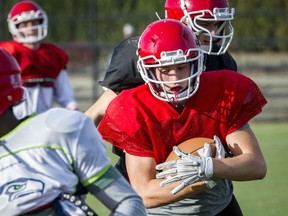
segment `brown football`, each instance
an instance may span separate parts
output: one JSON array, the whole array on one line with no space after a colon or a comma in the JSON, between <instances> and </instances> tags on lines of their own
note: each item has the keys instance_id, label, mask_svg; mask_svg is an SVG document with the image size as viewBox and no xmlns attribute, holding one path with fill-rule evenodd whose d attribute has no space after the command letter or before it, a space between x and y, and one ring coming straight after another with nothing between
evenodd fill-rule
<instances>
[{"instance_id":1,"label":"brown football","mask_svg":"<svg viewBox=\"0 0 288 216\"><path fill-rule=\"evenodd\" d=\"M212 153L212 157L215 157L216 148L215 143L213 139L201 137L196 137L198 138L192 138L183 142L177 146L180 149L185 152L189 152L191 154L199 156L199 155L198 151L202 149L203 148L205 143L209 143L211 146ZM173 150L172 151L168 156L166 160L166 161L175 160L179 160L180 158L175 154Z\"/></svg>"},{"instance_id":2,"label":"brown football","mask_svg":"<svg viewBox=\"0 0 288 216\"><path fill-rule=\"evenodd\" d=\"M212 157L215 157L216 148L214 140L209 138L198 137L196 138L192 138L188 140L183 142L176 147L180 148L182 151L187 152L191 152L189 153L195 155L199 156L198 151L202 149L200 148L203 148L205 143L209 143L211 146L212 153ZM200 181L188 186L186 186L190 188L190 195L192 196L207 190L207 187L204 181ZM179 160L180 158L175 154L173 150L172 151L168 156L166 160L166 161L175 160Z\"/></svg>"}]
</instances>

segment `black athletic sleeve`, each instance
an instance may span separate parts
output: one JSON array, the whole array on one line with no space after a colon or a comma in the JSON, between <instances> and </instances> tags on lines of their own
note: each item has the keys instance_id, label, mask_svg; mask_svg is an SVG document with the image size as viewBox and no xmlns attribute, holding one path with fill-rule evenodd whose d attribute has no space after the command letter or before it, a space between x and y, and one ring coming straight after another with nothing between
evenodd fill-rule
<instances>
[{"instance_id":1,"label":"black athletic sleeve","mask_svg":"<svg viewBox=\"0 0 288 216\"><path fill-rule=\"evenodd\" d=\"M225 53L221 55L209 55L205 54L205 66L204 71L211 71L215 70L228 69L233 71L237 71L237 65L234 59L227 50L226 53ZM216 46L214 46L213 49L220 49Z\"/></svg>"},{"instance_id":2,"label":"black athletic sleeve","mask_svg":"<svg viewBox=\"0 0 288 216\"><path fill-rule=\"evenodd\" d=\"M137 69L137 62L138 58L136 54L138 44L139 36L135 36L137 37L132 37L124 40L119 43L115 48L112 55L110 64L103 80L99 82L100 85L110 89L117 93L119 93L124 90L136 87L144 83L143 79L142 79L140 74Z\"/></svg>"}]
</instances>

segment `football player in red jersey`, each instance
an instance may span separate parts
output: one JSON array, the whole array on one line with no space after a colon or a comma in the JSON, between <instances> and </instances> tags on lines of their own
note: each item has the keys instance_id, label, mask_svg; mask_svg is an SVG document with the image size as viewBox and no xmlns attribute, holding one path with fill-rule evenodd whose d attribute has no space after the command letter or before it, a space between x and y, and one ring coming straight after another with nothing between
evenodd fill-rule
<instances>
[{"instance_id":1,"label":"football player in red jersey","mask_svg":"<svg viewBox=\"0 0 288 216\"><path fill-rule=\"evenodd\" d=\"M227 69L237 71L237 66L235 61L227 50L233 37L234 31L231 22L234 18L234 9L229 6L228 0L165 0L165 6L166 18L170 18L178 20L189 26L192 31L196 33L201 43L201 48L204 53L204 58L203 71L208 72L221 69ZM101 96L85 113L94 120L95 124L98 125L104 114L107 107L111 100L115 98L120 92L126 89L130 89L145 83L137 69L136 63L138 59L136 53L139 35L122 41L114 50L112 57L111 62L103 80L99 82L105 91ZM125 157L123 151L113 146L113 152L119 156L120 158L116 165L123 175L127 177L125 166Z\"/></svg>"},{"instance_id":2,"label":"football player in red jersey","mask_svg":"<svg viewBox=\"0 0 288 216\"><path fill-rule=\"evenodd\" d=\"M243 215L233 193L232 181L240 181L260 179L264 178L266 174L266 163L256 138L248 123L252 118L261 112L263 107L267 102L257 85L249 78L241 74L228 70L218 70L211 73L202 73L203 55L195 35L187 26L173 19L165 19L149 24L140 37L138 47L139 60L138 65L140 73L146 84L129 90L122 91L109 105L103 118L98 127L99 131L104 139L113 145L125 151L127 172L131 185L142 198L148 211L149 215ZM219 138L230 157L224 158L198 157L183 153L179 154L183 159L170 164L164 163L174 146L194 137L214 138L215 134ZM216 186L201 193L195 194L190 186L192 183L212 179L216 182ZM167 177L167 171L157 173L156 167L160 169L167 167L172 177L165 180L161 179ZM185 186L179 189L179 184Z\"/></svg>"},{"instance_id":3,"label":"football player in red jersey","mask_svg":"<svg viewBox=\"0 0 288 216\"><path fill-rule=\"evenodd\" d=\"M232 40L234 34L234 30L231 22L234 18L235 9L229 6L228 0L165 0L165 17L178 20L188 25L193 32L195 32L201 43L201 48L204 53L204 57L205 61L203 66L203 70L208 72L220 69L229 69L237 72L237 64L233 58L227 50ZM144 83L143 80L137 70L136 63L137 59L136 52L139 37L135 36L122 41L115 47L110 64L103 80L98 83L106 90L101 96L97 102L86 111L86 114L93 119L96 124L98 124L102 117L110 101L117 96L117 94L123 90L133 88Z\"/></svg>"},{"instance_id":4,"label":"football player in red jersey","mask_svg":"<svg viewBox=\"0 0 288 216\"><path fill-rule=\"evenodd\" d=\"M21 74L23 85L26 87L32 102L32 110L37 113L45 111L53 106L55 102L62 107L72 110L76 110L80 108L75 98L68 76L67 69L68 56L62 49L50 43L43 42L43 39L47 36L48 22L48 18L44 10L39 5L32 1L22 1L15 4L11 9L8 15L8 24L9 30L13 37L14 41L8 42L1 42L0 47L6 50L15 57L21 68L22 73Z\"/></svg>"}]
</instances>

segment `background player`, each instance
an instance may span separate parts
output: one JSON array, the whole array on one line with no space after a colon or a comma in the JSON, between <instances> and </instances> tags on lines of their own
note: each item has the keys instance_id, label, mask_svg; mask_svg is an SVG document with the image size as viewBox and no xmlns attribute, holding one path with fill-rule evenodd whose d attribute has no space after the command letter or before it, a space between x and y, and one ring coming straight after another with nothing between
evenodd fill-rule
<instances>
[{"instance_id":1,"label":"background player","mask_svg":"<svg viewBox=\"0 0 288 216\"><path fill-rule=\"evenodd\" d=\"M141 75L147 84L129 90L123 91L110 103L105 114L98 127L100 133L104 139L115 146L125 150L127 172L132 186L142 198L150 216L152 215L243 215L233 194L232 180L239 181L251 180L264 178L266 174L266 164L257 140L249 125L248 121L261 112L266 101L256 84L246 76L227 70L219 70L212 73L202 73L202 52L198 45L195 35L187 26L173 19L164 19L150 24L141 35L138 47L139 58L138 67ZM199 158L198 162L187 167L192 170L188 177L198 176L198 169L202 180L212 179L216 181L217 185L211 189L198 194L194 195L191 187L186 187L178 193L171 196L170 192L182 181L160 188L161 179L156 179L156 165L164 162L174 146L194 137L206 137L212 139L214 135L218 136L224 147L234 156L227 158ZM179 173L186 167L176 166L175 170Z\"/></svg>"},{"instance_id":2,"label":"background player","mask_svg":"<svg viewBox=\"0 0 288 216\"><path fill-rule=\"evenodd\" d=\"M22 1L15 4L11 9L8 15L8 24L9 30L13 37L14 41L8 42L1 42L0 47L6 50L15 57L21 68L23 85L27 88L32 104L32 110L37 113L40 113L47 110L53 106L54 102L58 103L62 107L72 110L76 110L80 108L75 100L73 90L70 84L67 71L68 56L62 49L50 43L43 42L43 39L46 37L48 28L48 18L44 10L39 5L32 1Z\"/></svg>"},{"instance_id":3,"label":"background player","mask_svg":"<svg viewBox=\"0 0 288 216\"><path fill-rule=\"evenodd\" d=\"M106 148L91 119L80 112L72 111L61 108L55 108L38 115L27 116L20 120L15 117L13 107L23 103L23 96L24 90L21 84L20 69L15 59L5 50L0 49L0 166L0 209L1 215L22 215L26 213L41 215L86 215L77 206L65 199L67 193L77 195L84 193L78 189L84 187L110 209L113 215L147 215L141 199L121 175L111 164L106 155Z\"/></svg>"}]
</instances>

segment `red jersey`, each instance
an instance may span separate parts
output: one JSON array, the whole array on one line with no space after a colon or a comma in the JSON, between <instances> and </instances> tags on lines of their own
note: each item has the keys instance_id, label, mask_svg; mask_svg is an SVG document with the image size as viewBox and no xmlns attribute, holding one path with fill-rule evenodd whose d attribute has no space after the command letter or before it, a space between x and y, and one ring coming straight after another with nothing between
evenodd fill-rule
<instances>
[{"instance_id":1,"label":"red jersey","mask_svg":"<svg viewBox=\"0 0 288 216\"><path fill-rule=\"evenodd\" d=\"M155 98L150 91L148 85L143 85L130 90L126 90L121 93L110 103L102 120L98 128L104 139L119 148L123 149L130 154L138 156L152 157L156 160L157 164L164 162L174 146L194 137L205 137L213 139L213 135L217 135L221 140L223 145L227 145L225 139L227 135L239 129L255 116L262 111L262 108L267 102L256 84L249 78L241 74L226 70L222 70L211 73L203 73L200 78L200 86L196 94L189 98L182 112L178 112L168 103Z\"/></svg>"},{"instance_id":2,"label":"red jersey","mask_svg":"<svg viewBox=\"0 0 288 216\"><path fill-rule=\"evenodd\" d=\"M52 44L48 43L41 43L39 50L34 50L30 49L15 41L9 42L1 42L0 47L6 50L15 57L21 69L21 75L23 81L31 79L40 78L47 78L56 79L62 69L66 69L66 66L68 61L68 57L66 53L60 48Z\"/></svg>"}]
</instances>

